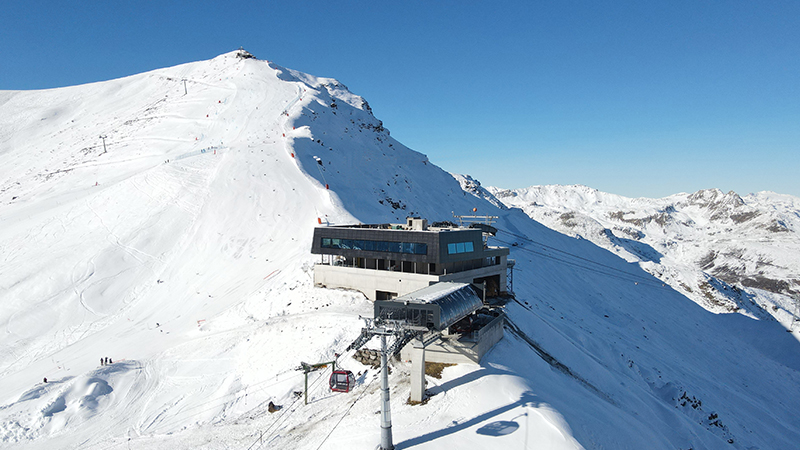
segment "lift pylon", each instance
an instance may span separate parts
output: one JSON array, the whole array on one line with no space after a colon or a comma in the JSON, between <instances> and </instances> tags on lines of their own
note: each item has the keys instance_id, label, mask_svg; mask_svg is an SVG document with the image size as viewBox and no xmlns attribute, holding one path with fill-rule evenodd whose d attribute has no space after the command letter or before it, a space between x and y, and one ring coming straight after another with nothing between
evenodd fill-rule
<instances>
[{"instance_id":1,"label":"lift pylon","mask_svg":"<svg viewBox=\"0 0 800 450\"><path fill-rule=\"evenodd\" d=\"M295 370L301 370L304 372L305 382L304 389L305 401L305 405L309 404L308 403L308 373L327 367L328 365L332 365L332 370L335 371L336 369L336 360L332 360L334 361L322 362L323 363L310 364L303 362L299 363L302 365ZM335 354L335 357L338 358L339 354Z\"/></svg>"},{"instance_id":2,"label":"lift pylon","mask_svg":"<svg viewBox=\"0 0 800 450\"><path fill-rule=\"evenodd\" d=\"M367 343L373 336L380 336L381 344L381 437L380 450L394 450L392 439L390 397L388 382L388 358L398 353L405 345L416 337L428 331L426 327L414 326L398 320L375 319L363 318L367 324L357 339L348 346L347 350L357 350ZM391 345L387 345L387 339L390 335L396 337Z\"/></svg>"}]
</instances>

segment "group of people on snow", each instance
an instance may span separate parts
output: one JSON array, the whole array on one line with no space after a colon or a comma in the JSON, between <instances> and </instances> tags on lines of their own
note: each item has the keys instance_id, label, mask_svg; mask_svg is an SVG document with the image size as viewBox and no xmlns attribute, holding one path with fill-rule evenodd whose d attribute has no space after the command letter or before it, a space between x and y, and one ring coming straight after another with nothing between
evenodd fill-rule
<instances>
[{"instance_id":1,"label":"group of people on snow","mask_svg":"<svg viewBox=\"0 0 800 450\"><path fill-rule=\"evenodd\" d=\"M111 358L109 357L101 357L100 360L100 365L103 366L113 364L113 362ZM48 380L45 376L43 379L43 383L48 383Z\"/></svg>"}]
</instances>

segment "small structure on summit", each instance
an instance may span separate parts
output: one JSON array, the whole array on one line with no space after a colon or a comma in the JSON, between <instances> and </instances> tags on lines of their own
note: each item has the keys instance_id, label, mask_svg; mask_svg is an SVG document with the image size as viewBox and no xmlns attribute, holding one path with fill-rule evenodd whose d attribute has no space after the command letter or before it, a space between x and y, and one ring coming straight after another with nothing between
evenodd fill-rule
<instances>
[{"instance_id":1,"label":"small structure on summit","mask_svg":"<svg viewBox=\"0 0 800 450\"><path fill-rule=\"evenodd\" d=\"M362 291L370 300L386 300L398 297L439 282L458 282L471 283L485 289L485 296L501 295L507 293L508 248L487 246L484 236L492 233L493 227L476 224L470 227L450 226L436 227L428 226L427 220L418 218L408 218L406 224L363 224L315 228L311 252L321 255L321 262L314 267L314 285L335 288L348 288Z\"/></svg>"},{"instance_id":2,"label":"small structure on summit","mask_svg":"<svg viewBox=\"0 0 800 450\"><path fill-rule=\"evenodd\" d=\"M257 59L254 55L247 51L246 51L241 45L237 51L236 49L236 55L238 58L245 59Z\"/></svg>"}]
</instances>

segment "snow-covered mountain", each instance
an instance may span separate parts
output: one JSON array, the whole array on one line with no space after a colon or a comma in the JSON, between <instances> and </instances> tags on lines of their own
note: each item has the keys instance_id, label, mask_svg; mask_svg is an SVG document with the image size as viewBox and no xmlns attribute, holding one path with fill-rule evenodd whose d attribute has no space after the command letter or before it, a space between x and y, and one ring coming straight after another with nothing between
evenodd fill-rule
<instances>
[{"instance_id":1,"label":"snow-covered mountain","mask_svg":"<svg viewBox=\"0 0 800 450\"><path fill-rule=\"evenodd\" d=\"M583 186L552 185L513 190L490 187L478 194L498 200L507 206L520 208L532 218L563 233L584 238L614 252L629 261L636 261L649 272L708 309L717 312L751 310L752 301L773 315L788 328L793 328L800 316L800 198L763 191L742 197L731 191L726 194L716 189L703 190L690 194L677 194L661 199L631 198L605 193Z\"/></svg>"},{"instance_id":2,"label":"snow-covered mountain","mask_svg":"<svg viewBox=\"0 0 800 450\"><path fill-rule=\"evenodd\" d=\"M478 366L461 365L445 368L440 379L428 377L429 401L420 405L408 405L408 364L394 360L391 378L393 432L397 448L686 449L791 449L800 439L800 419L793 413L800 398L800 342L786 328L754 306L710 312L638 266L594 243L555 232L514 208L508 209L474 180L467 192L454 177L392 138L364 100L335 80L305 75L238 50L215 58L110 81L43 91L0 91L0 380L0 446L28 449L375 448L379 434L379 387L373 370L345 355L336 364L360 374L355 392L335 395L326 389L324 372L310 374L308 406L295 393L304 389L299 363L329 361L357 336L372 304L357 292L313 288L312 229L320 223L393 222L415 214L436 222L474 210L499 217L497 242L511 244L516 300L506 305L509 321L505 337ZM624 220L640 218L620 207Z\"/></svg>"}]
</instances>

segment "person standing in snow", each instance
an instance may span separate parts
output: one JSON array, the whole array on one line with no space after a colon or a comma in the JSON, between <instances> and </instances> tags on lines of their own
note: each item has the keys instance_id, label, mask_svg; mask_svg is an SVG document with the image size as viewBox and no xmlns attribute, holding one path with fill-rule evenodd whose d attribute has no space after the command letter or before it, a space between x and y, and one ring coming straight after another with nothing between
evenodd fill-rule
<instances>
[{"instance_id":1,"label":"person standing in snow","mask_svg":"<svg viewBox=\"0 0 800 450\"><path fill-rule=\"evenodd\" d=\"M100 362L101 366L105 365L105 360L102 356L100 359Z\"/></svg>"}]
</instances>

